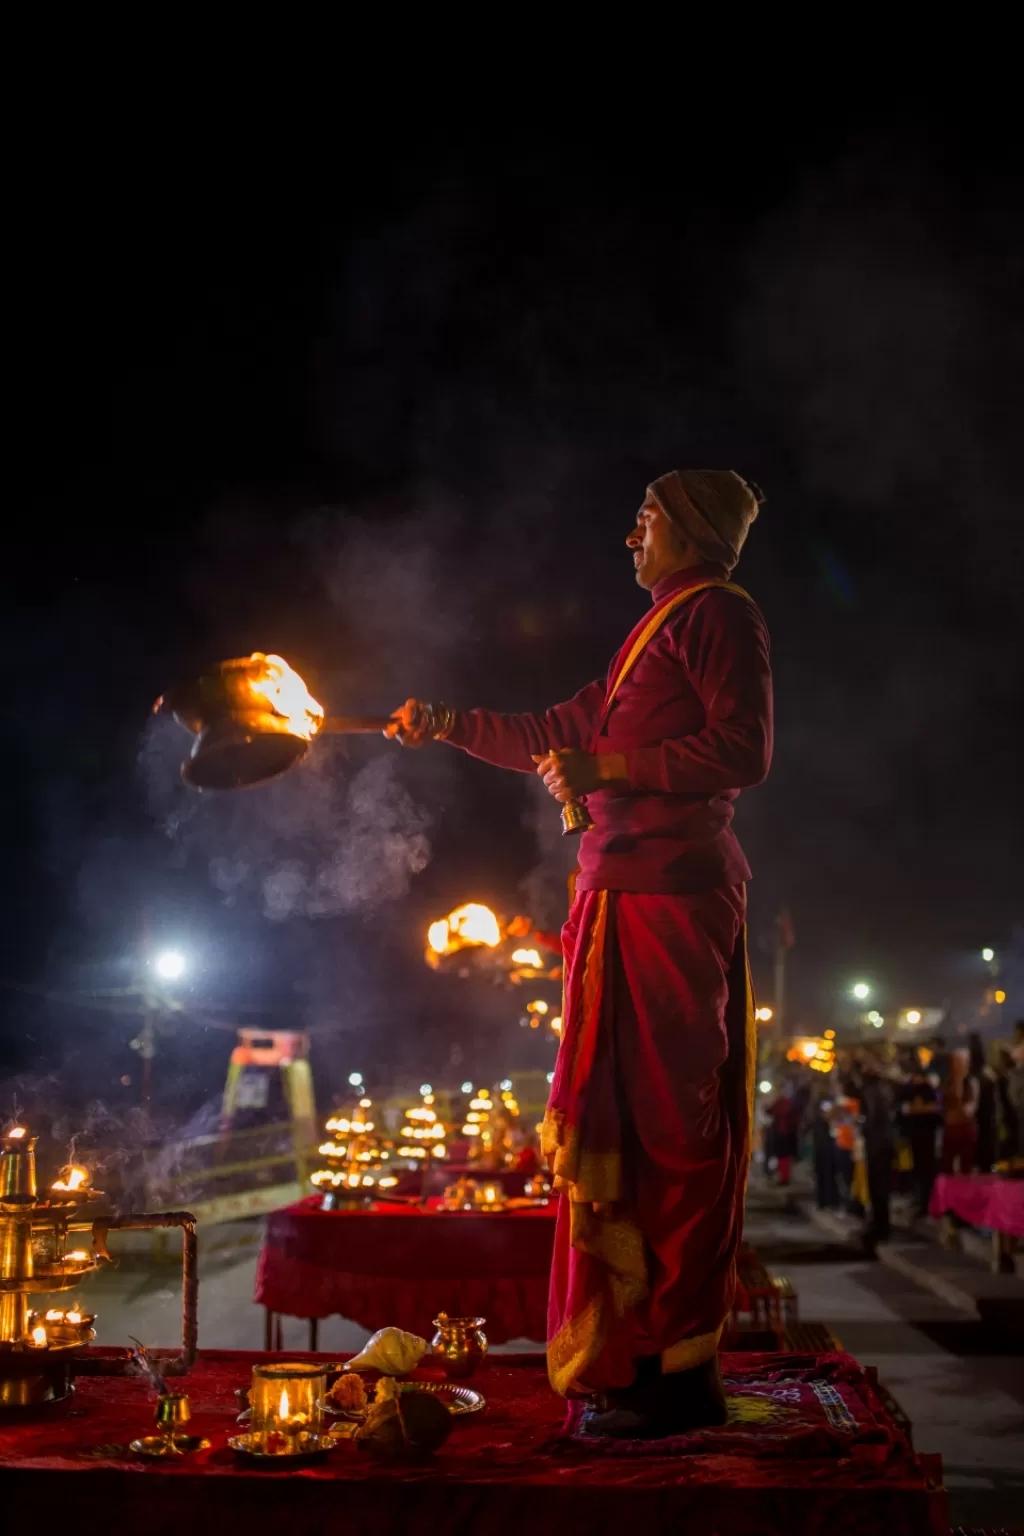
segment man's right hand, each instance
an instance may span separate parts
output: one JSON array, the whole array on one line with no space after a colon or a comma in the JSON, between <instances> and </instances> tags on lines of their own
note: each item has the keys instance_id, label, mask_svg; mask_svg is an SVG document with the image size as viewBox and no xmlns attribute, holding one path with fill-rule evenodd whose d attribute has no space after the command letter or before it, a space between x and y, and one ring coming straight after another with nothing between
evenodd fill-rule
<instances>
[{"instance_id":1,"label":"man's right hand","mask_svg":"<svg viewBox=\"0 0 1024 1536\"><path fill-rule=\"evenodd\" d=\"M384 733L387 737L398 740L403 747L419 748L436 739L443 739L451 725L451 710L443 704L434 704L410 698L392 714L391 720Z\"/></svg>"}]
</instances>

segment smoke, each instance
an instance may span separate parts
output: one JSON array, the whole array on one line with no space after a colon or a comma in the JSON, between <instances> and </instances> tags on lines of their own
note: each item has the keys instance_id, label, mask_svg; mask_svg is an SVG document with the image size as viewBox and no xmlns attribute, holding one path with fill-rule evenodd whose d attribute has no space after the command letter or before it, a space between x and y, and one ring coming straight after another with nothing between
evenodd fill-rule
<instances>
[{"instance_id":1,"label":"smoke","mask_svg":"<svg viewBox=\"0 0 1024 1536\"><path fill-rule=\"evenodd\" d=\"M398 759L381 756L366 763L351 776L346 774L343 749L328 738L315 743L307 758L286 776L257 790L217 795L200 795L182 785L177 770L188 749L188 737L171 721L155 718L147 731L140 756L150 812L166 836L190 859L204 860L212 883L230 903L245 899L256 902L267 919L277 922L296 917L320 918L373 910L404 895L413 876L423 870L430 857L428 812L417 806L400 781Z\"/></svg>"},{"instance_id":2,"label":"smoke","mask_svg":"<svg viewBox=\"0 0 1024 1536\"><path fill-rule=\"evenodd\" d=\"M568 906L568 880L578 854L578 839L563 837L558 806L538 779L528 780L528 805L522 819L523 825L535 838L539 855L538 861L518 883L524 897L528 914L537 928L557 932L566 919Z\"/></svg>"}]
</instances>

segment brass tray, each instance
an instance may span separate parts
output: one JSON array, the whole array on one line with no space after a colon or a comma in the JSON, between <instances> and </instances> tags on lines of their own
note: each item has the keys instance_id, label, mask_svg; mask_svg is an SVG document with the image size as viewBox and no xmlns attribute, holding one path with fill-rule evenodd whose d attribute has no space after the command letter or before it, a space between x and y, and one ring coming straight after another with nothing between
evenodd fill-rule
<instances>
[{"instance_id":1,"label":"brass tray","mask_svg":"<svg viewBox=\"0 0 1024 1536\"><path fill-rule=\"evenodd\" d=\"M454 1417L463 1417L482 1411L487 1403L482 1394L474 1389L448 1382L398 1381L396 1385L399 1393L422 1392L438 1396ZM329 1415L358 1423L363 1421L371 1404L357 1410L340 1409L333 1405L328 1396L325 1400L325 1410Z\"/></svg>"},{"instance_id":2,"label":"brass tray","mask_svg":"<svg viewBox=\"0 0 1024 1536\"><path fill-rule=\"evenodd\" d=\"M164 1458L192 1453L210 1447L210 1440L198 1436L178 1435L173 1436L173 1450L163 1435L150 1435L130 1441L129 1449L135 1454L154 1458Z\"/></svg>"},{"instance_id":3,"label":"brass tray","mask_svg":"<svg viewBox=\"0 0 1024 1536\"><path fill-rule=\"evenodd\" d=\"M311 1463L322 1458L338 1444L337 1440L325 1435L319 1436L319 1443L293 1453L270 1453L257 1449L252 1442L252 1437L248 1432L240 1435L228 1437L228 1445L239 1454L244 1456L253 1462L265 1466L276 1465L282 1469Z\"/></svg>"}]
</instances>

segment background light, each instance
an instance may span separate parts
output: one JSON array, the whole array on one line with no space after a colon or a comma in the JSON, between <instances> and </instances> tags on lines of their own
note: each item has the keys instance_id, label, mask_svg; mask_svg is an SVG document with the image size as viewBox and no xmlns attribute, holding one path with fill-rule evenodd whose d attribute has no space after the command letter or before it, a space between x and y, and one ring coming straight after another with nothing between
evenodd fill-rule
<instances>
[{"instance_id":1,"label":"background light","mask_svg":"<svg viewBox=\"0 0 1024 1536\"><path fill-rule=\"evenodd\" d=\"M461 1084L461 1092L464 1094L472 1093L473 1089L473 1083L466 1081Z\"/></svg>"},{"instance_id":2,"label":"background light","mask_svg":"<svg viewBox=\"0 0 1024 1536\"><path fill-rule=\"evenodd\" d=\"M428 1095L433 1092L432 1085L428 1083L420 1085L420 1090L421 1095Z\"/></svg>"},{"instance_id":3,"label":"background light","mask_svg":"<svg viewBox=\"0 0 1024 1536\"><path fill-rule=\"evenodd\" d=\"M1006 1000L1006 993L1002 990L996 990L994 993L994 1001L1001 1006Z\"/></svg>"},{"instance_id":4,"label":"background light","mask_svg":"<svg viewBox=\"0 0 1024 1536\"><path fill-rule=\"evenodd\" d=\"M169 950L161 953L156 959L155 966L158 975L165 979L172 980L179 978L184 972L186 967L184 956L177 950Z\"/></svg>"},{"instance_id":5,"label":"background light","mask_svg":"<svg viewBox=\"0 0 1024 1536\"><path fill-rule=\"evenodd\" d=\"M853 997L859 1001L864 1001L870 996L871 988L866 982L861 981L854 984L851 990Z\"/></svg>"},{"instance_id":6,"label":"background light","mask_svg":"<svg viewBox=\"0 0 1024 1536\"><path fill-rule=\"evenodd\" d=\"M909 1009L906 1014L907 1024L916 1025L921 1022L921 1014L919 1010L915 1009Z\"/></svg>"},{"instance_id":7,"label":"background light","mask_svg":"<svg viewBox=\"0 0 1024 1536\"><path fill-rule=\"evenodd\" d=\"M363 1083L363 1077L361 1073L357 1072L353 1072L349 1074L348 1082L353 1086L361 1086Z\"/></svg>"},{"instance_id":8,"label":"background light","mask_svg":"<svg viewBox=\"0 0 1024 1536\"><path fill-rule=\"evenodd\" d=\"M770 1081L766 1080L759 1081L759 1089L762 1094L766 1094L771 1091L772 1085Z\"/></svg>"},{"instance_id":9,"label":"background light","mask_svg":"<svg viewBox=\"0 0 1024 1536\"><path fill-rule=\"evenodd\" d=\"M765 1006L756 1008L755 1013L755 1019L762 1022L769 1022L773 1017L773 1011L771 1007Z\"/></svg>"},{"instance_id":10,"label":"background light","mask_svg":"<svg viewBox=\"0 0 1024 1536\"><path fill-rule=\"evenodd\" d=\"M991 963L995 957L995 953L993 949L989 947L984 947L981 952L982 959L987 963Z\"/></svg>"}]
</instances>

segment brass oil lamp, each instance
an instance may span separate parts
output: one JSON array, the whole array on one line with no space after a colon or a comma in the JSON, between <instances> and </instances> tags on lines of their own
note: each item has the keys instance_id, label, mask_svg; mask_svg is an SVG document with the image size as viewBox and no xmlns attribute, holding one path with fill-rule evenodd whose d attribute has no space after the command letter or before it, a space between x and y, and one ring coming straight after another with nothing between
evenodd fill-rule
<instances>
[{"instance_id":1,"label":"brass oil lamp","mask_svg":"<svg viewBox=\"0 0 1024 1536\"><path fill-rule=\"evenodd\" d=\"M195 737L191 752L180 768L183 781L194 789L220 791L256 787L275 779L304 758L316 736L385 733L392 720L386 716L326 716L322 706L313 698L299 674L280 656L254 652L250 656L217 662L197 678L174 687L156 700L152 712L169 714ZM563 835L577 835L594 825L583 803L573 798L561 807Z\"/></svg>"},{"instance_id":2,"label":"brass oil lamp","mask_svg":"<svg viewBox=\"0 0 1024 1536\"><path fill-rule=\"evenodd\" d=\"M143 1214L127 1217L82 1218L89 1206L103 1197L92 1187L88 1169L68 1164L45 1192L38 1188L35 1150L36 1140L23 1125L16 1125L0 1136L0 1409L25 1407L63 1399L73 1390L72 1379L80 1349L94 1337L93 1316L79 1307L50 1307L43 1314L31 1308L30 1297L70 1292L103 1261L113 1262L106 1248L108 1230L181 1226L184 1232L183 1293L183 1347L180 1355L163 1366L169 1374L188 1369L195 1357L197 1302L195 1222L188 1213ZM129 1354L104 1362L103 1369L119 1374L128 1367ZM91 1234L91 1249L75 1246L74 1233Z\"/></svg>"}]
</instances>

